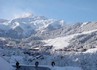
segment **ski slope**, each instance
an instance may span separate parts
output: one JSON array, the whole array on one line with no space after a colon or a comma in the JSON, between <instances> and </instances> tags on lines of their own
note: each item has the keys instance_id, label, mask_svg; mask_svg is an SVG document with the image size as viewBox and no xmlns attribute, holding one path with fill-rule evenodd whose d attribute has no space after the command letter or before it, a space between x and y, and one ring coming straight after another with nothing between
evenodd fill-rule
<instances>
[{"instance_id":1,"label":"ski slope","mask_svg":"<svg viewBox=\"0 0 97 70\"><path fill-rule=\"evenodd\" d=\"M44 45L51 45L49 46L53 45L55 47L52 49L63 49L63 48L68 46L69 45L69 41L76 35L69 35L71 36L61 37L60 37L53 39L44 40L43 42L47 43Z\"/></svg>"},{"instance_id":2,"label":"ski slope","mask_svg":"<svg viewBox=\"0 0 97 70\"><path fill-rule=\"evenodd\" d=\"M70 40L71 40L76 36L85 34L89 34L93 32L97 31L97 29L89 31L87 31L81 32L83 33L78 33L70 35L63 37L59 37L52 39L44 40L41 42L47 43L43 46L51 46L52 45L54 50L61 49L65 48L63 47L68 47L68 46L70 42Z\"/></svg>"}]
</instances>

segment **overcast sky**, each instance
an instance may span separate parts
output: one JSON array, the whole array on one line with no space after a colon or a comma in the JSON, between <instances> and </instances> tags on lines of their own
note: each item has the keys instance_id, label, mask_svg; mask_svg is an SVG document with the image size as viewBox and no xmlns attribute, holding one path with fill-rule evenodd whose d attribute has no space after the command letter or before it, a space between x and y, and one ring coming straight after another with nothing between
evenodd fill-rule
<instances>
[{"instance_id":1,"label":"overcast sky","mask_svg":"<svg viewBox=\"0 0 97 70\"><path fill-rule=\"evenodd\" d=\"M4 18L8 19L12 18L17 15L21 15L23 13L33 13L35 15L44 16L48 18L61 19L62 19L67 22L79 22L77 21L81 22L92 21L97 21L97 0L0 0L0 18Z\"/></svg>"}]
</instances>

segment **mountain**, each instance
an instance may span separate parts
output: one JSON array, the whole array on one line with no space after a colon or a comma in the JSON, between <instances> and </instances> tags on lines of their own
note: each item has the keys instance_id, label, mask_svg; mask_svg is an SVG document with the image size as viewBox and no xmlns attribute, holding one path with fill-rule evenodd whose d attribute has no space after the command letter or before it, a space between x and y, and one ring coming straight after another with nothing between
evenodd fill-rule
<instances>
[{"instance_id":1,"label":"mountain","mask_svg":"<svg viewBox=\"0 0 97 70\"><path fill-rule=\"evenodd\" d=\"M38 32L42 32L40 33L44 32L58 29L64 26L65 24L63 20L60 20L48 19L42 16L29 16L31 17L27 17L15 18L7 22L5 22L1 21L4 23L0 24L0 30L1 28L0 33L1 33L0 36L9 37L14 38L18 38L16 39L21 38L25 38L35 34Z\"/></svg>"},{"instance_id":2,"label":"mountain","mask_svg":"<svg viewBox=\"0 0 97 70\"><path fill-rule=\"evenodd\" d=\"M47 19L46 17L42 16L35 16L31 15L29 16L24 17L26 16L24 16L16 18L13 19L8 21L8 20L1 19L0 30L0 37L15 39L20 39L21 41L22 42L18 45L25 44L25 48L26 46L30 46L31 47L32 45L35 46L39 45L44 46L42 45L52 46L50 45L55 46L52 48L59 49L63 49L67 47L74 47L78 48L79 46L79 48L83 46L85 46L85 47L89 45L88 49L89 48L90 48L94 46L96 46L96 36L97 22L85 22L83 23L81 22L71 25L65 23L64 20ZM93 45L91 44L92 42L93 44ZM84 41L85 43L82 42ZM85 41L84 39L85 37ZM87 45L86 43L87 41Z\"/></svg>"},{"instance_id":3,"label":"mountain","mask_svg":"<svg viewBox=\"0 0 97 70\"><path fill-rule=\"evenodd\" d=\"M5 20L1 19L0 22L0 55L9 62L13 64L15 64L16 61L19 61L21 64L34 65L35 61L39 61L39 64L42 65L50 65L53 60L55 62L57 66L65 66L79 67L83 69L84 70L97 70L97 58L96 60L97 54L97 22L79 22L72 25L64 22L64 20L61 20L49 19L42 16L34 16L29 14L29 16L26 15L21 17L15 18L11 20ZM66 69L68 69L67 67Z\"/></svg>"},{"instance_id":4,"label":"mountain","mask_svg":"<svg viewBox=\"0 0 97 70\"><path fill-rule=\"evenodd\" d=\"M96 39L97 41L97 35L96 37L97 31L97 29L94 30L86 31L79 33L72 34L67 36L62 37L58 37L53 39L50 39L44 40L42 41L46 43L45 46L53 46L53 49L57 50L61 49L70 48L75 48L75 49L79 48L80 49L85 48L86 49L95 48L97 44Z\"/></svg>"},{"instance_id":5,"label":"mountain","mask_svg":"<svg viewBox=\"0 0 97 70\"><path fill-rule=\"evenodd\" d=\"M53 49L57 50L60 49L71 48L75 49L73 48L78 49L79 48L80 49L85 48L86 49L95 48L97 44L96 39L97 41L97 35L96 37L97 33L97 22L86 22L84 23L74 24L74 25L66 29L65 28L61 29L57 29L54 34L56 34L57 33L58 37L54 38L51 38L43 40L45 46L53 46ZM57 31L60 33L61 34L58 34Z\"/></svg>"},{"instance_id":6,"label":"mountain","mask_svg":"<svg viewBox=\"0 0 97 70\"><path fill-rule=\"evenodd\" d=\"M89 49L95 47L96 47L97 43L96 44L97 35L96 37L97 31L97 22L86 22L82 23L78 23L70 26L68 25L69 26L64 26L60 28L53 30L48 30L48 29L45 31L41 33L41 32L34 34L36 35L31 35L30 37L26 38L27 39L23 42L30 46L33 45L37 45L35 46L40 45L49 46L53 46L53 49L57 50L61 49L70 48L75 48L75 49L79 48L80 51L84 46L84 49Z\"/></svg>"}]
</instances>

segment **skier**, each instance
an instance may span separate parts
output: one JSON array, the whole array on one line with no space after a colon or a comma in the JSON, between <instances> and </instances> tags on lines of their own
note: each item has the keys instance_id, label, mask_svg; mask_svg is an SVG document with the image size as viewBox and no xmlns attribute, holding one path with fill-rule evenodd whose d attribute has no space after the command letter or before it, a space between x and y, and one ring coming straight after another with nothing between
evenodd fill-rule
<instances>
[{"instance_id":1,"label":"skier","mask_svg":"<svg viewBox=\"0 0 97 70\"><path fill-rule=\"evenodd\" d=\"M35 63L35 67L37 68L39 64L39 62L37 60Z\"/></svg>"},{"instance_id":2,"label":"skier","mask_svg":"<svg viewBox=\"0 0 97 70\"><path fill-rule=\"evenodd\" d=\"M53 60L51 64L52 66L53 68L55 64L55 63Z\"/></svg>"},{"instance_id":3,"label":"skier","mask_svg":"<svg viewBox=\"0 0 97 70\"><path fill-rule=\"evenodd\" d=\"M19 62L17 60L16 65L16 70L19 69L20 65L19 67Z\"/></svg>"}]
</instances>

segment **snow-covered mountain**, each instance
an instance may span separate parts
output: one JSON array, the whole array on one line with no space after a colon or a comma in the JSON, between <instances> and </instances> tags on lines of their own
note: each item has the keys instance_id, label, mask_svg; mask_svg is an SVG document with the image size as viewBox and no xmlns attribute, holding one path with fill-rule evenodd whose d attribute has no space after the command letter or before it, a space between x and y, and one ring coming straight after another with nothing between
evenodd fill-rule
<instances>
[{"instance_id":1,"label":"snow-covered mountain","mask_svg":"<svg viewBox=\"0 0 97 70\"><path fill-rule=\"evenodd\" d=\"M78 40L80 40L80 38L84 38L84 37L88 38L88 35L91 39L91 36L95 37L97 28L97 22L91 22L77 23L73 25L66 24L63 20L47 19L46 17L42 16L33 16L32 14L28 14L28 15L16 18L13 19L8 21L9 20L5 20L1 19L0 26L0 35L1 37L5 37L15 39L22 39L22 44L27 42L27 46L28 44L29 46L34 45L49 45L49 46L51 45L56 47L57 45L58 49L59 49L63 47L63 48L67 46L68 45L70 47L74 45L72 44L76 44L73 46L80 46L75 42L82 43ZM90 44L89 42L88 45ZM84 45L79 45L82 46ZM84 46L86 46L85 44ZM29 44L30 42L30 45Z\"/></svg>"},{"instance_id":2,"label":"snow-covered mountain","mask_svg":"<svg viewBox=\"0 0 97 70\"><path fill-rule=\"evenodd\" d=\"M97 70L97 58L96 60L97 54L97 22L87 22L81 23L83 22L77 23L73 24L75 25L70 25L65 23L64 20L61 20L49 19L42 16L35 16L28 14L29 15L22 16L17 17L11 20L5 20L1 19L0 22L0 55L1 55L0 57L2 57L11 63L15 63L17 59L22 65L22 63L31 65L34 64L35 61L39 61L40 65L50 65L52 61L54 61L56 62L56 66L63 66L63 70L64 69L64 66L80 67L84 70ZM68 69L67 67L66 69Z\"/></svg>"},{"instance_id":3,"label":"snow-covered mountain","mask_svg":"<svg viewBox=\"0 0 97 70\"><path fill-rule=\"evenodd\" d=\"M46 45L51 45L60 47L61 45L61 49L63 47L64 49L64 45L66 48L67 44L69 46L73 46L75 40L75 43L77 38L78 40L76 41L80 40L79 37L79 36L82 37L86 37L84 36L88 37L88 35L96 33L97 26L97 22L89 22L79 23L72 25L67 24L63 21L65 20L63 20L47 19L46 17L42 16L36 16L31 15L27 16L26 17L24 16L16 18L13 19L8 21L9 20L5 20L1 19L0 26L0 36L2 37L6 37L16 39L27 38L23 41L21 42L28 42L33 45L33 40L37 40L39 41L35 41L34 44L34 45L38 43L38 44L42 43L43 46L43 44ZM76 46L78 46L77 43ZM90 32L92 33L87 33ZM83 34L86 33L88 34ZM79 43L81 43L80 41ZM86 46L85 44L84 46ZM95 32L92 32L93 31ZM41 41L42 40L44 41ZM71 43L68 43L69 42Z\"/></svg>"},{"instance_id":4,"label":"snow-covered mountain","mask_svg":"<svg viewBox=\"0 0 97 70\"><path fill-rule=\"evenodd\" d=\"M12 38L22 38L28 37L32 35L37 33L38 31L43 32L47 30L47 29L50 30L55 30L60 28L64 26L65 24L63 20L60 20L48 19L42 16L29 16L31 17L27 17L15 18L7 22L0 21L2 22L0 25L0 30L4 30L2 31L4 32L0 31L0 34L1 32L0 36L4 36L11 37L12 35ZM11 35L10 33L11 31ZM14 36L15 33L15 37Z\"/></svg>"}]
</instances>

